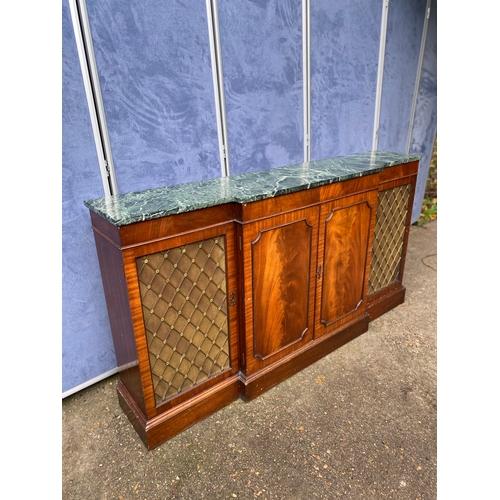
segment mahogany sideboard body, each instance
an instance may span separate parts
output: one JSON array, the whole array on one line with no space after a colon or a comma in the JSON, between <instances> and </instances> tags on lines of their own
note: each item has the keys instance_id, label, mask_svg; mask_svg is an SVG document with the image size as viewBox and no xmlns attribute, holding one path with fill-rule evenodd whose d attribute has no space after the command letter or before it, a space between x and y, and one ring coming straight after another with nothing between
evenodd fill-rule
<instances>
[{"instance_id":1,"label":"mahogany sideboard body","mask_svg":"<svg viewBox=\"0 0 500 500\"><path fill-rule=\"evenodd\" d=\"M329 161L359 163L360 169L310 182L311 172L328 161L306 163L281 169L185 185L193 203L170 207L172 190L167 188L84 202L89 207L119 370L118 394L120 405L149 450L240 397L247 402L368 330L368 323L404 301L403 273L419 157L386 153L369 153ZM236 196L231 191L244 192L247 184L271 175L287 187L257 194ZM307 180L288 182L296 167ZM203 206L205 197L210 197L215 185L221 194ZM121 210L129 216L120 218Z\"/></svg>"}]
</instances>

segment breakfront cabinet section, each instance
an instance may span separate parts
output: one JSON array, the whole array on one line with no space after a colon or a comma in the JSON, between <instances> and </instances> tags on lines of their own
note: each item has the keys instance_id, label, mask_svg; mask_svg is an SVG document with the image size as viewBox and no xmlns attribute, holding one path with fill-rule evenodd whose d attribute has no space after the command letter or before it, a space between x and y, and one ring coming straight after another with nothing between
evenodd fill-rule
<instances>
[{"instance_id":1,"label":"breakfront cabinet section","mask_svg":"<svg viewBox=\"0 0 500 500\"><path fill-rule=\"evenodd\" d=\"M241 230L243 279L242 344L244 371L242 378L242 396L248 401L317 359L316 355L339 346L346 342L346 335L358 335L368 328L367 302L368 278L377 200L376 182L372 179L361 183L356 180L346 182L342 189L336 189L333 195L337 199L327 202L321 201L332 196L330 190L319 188L311 191L307 197L289 197L295 203L282 204L288 211L282 214L244 223ZM276 206L262 201L263 208L248 209L249 213L263 215L266 210L275 211ZM342 197L343 191L350 192L361 188L363 193ZM313 204L312 207L293 210L294 205ZM322 341L338 333L338 338L326 342Z\"/></svg>"},{"instance_id":2,"label":"breakfront cabinet section","mask_svg":"<svg viewBox=\"0 0 500 500\"><path fill-rule=\"evenodd\" d=\"M115 345L128 344L136 356L125 363L118 361L122 369L117 389L121 406L148 447L153 448L192 424L226 405L238 397L239 350L238 345L238 317L235 299L237 286L236 272L234 223L230 222L206 229L197 229L200 214L192 212L190 225L196 229L174 237L166 233L163 237L141 242L141 236L150 232L151 227L140 228L140 223L122 235L124 240L131 239L131 244L120 247L94 226L100 259L104 263L101 267ZM110 281L106 278L111 271L109 255L115 255L115 275ZM119 304L114 299L118 293L124 298ZM160 219L157 224L165 224Z\"/></svg>"},{"instance_id":3,"label":"breakfront cabinet section","mask_svg":"<svg viewBox=\"0 0 500 500\"><path fill-rule=\"evenodd\" d=\"M369 322L404 301L403 272L419 158L391 153L367 153L249 174L88 201L119 370L118 397L121 406L149 450L239 398L249 401L368 330Z\"/></svg>"}]
</instances>

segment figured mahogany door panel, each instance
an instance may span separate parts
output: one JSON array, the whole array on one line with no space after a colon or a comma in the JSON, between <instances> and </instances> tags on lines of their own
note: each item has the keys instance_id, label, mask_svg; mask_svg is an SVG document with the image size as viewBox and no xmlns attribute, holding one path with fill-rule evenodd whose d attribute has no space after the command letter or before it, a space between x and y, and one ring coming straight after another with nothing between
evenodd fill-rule
<instances>
[{"instance_id":1,"label":"figured mahogany door panel","mask_svg":"<svg viewBox=\"0 0 500 500\"><path fill-rule=\"evenodd\" d=\"M245 226L243 232L244 236L246 341L247 353L247 374L266 366L303 345L312 339L313 331L314 276L316 255L317 227L318 208L311 208L268 219Z\"/></svg>"},{"instance_id":2,"label":"figured mahogany door panel","mask_svg":"<svg viewBox=\"0 0 500 500\"><path fill-rule=\"evenodd\" d=\"M335 202L325 204L321 207L320 220L319 256L316 319L316 337L326 334L364 311L366 307L366 278L371 251L371 239L376 199L376 190L362 195L351 196Z\"/></svg>"},{"instance_id":3,"label":"figured mahogany door panel","mask_svg":"<svg viewBox=\"0 0 500 500\"><path fill-rule=\"evenodd\" d=\"M253 270L254 338L254 355L262 359L301 339L308 328L308 300L310 284L311 246L312 227L304 220L261 232L252 245ZM271 331L272 335L259 335L259 332Z\"/></svg>"}]
</instances>

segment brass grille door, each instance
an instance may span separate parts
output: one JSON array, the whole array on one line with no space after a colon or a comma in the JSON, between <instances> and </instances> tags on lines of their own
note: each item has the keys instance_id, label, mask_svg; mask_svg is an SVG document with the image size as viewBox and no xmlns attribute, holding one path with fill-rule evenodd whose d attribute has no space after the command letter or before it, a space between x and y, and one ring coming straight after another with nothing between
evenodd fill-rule
<instances>
[{"instance_id":1,"label":"brass grille door","mask_svg":"<svg viewBox=\"0 0 500 500\"><path fill-rule=\"evenodd\" d=\"M226 264L226 240L224 235L139 257L136 262L145 328L156 406L224 371L230 367Z\"/></svg>"},{"instance_id":2,"label":"brass grille door","mask_svg":"<svg viewBox=\"0 0 500 500\"><path fill-rule=\"evenodd\" d=\"M405 184L379 192L372 254L372 258L369 285L369 296L399 281L400 277L401 267L411 192L411 184Z\"/></svg>"}]
</instances>

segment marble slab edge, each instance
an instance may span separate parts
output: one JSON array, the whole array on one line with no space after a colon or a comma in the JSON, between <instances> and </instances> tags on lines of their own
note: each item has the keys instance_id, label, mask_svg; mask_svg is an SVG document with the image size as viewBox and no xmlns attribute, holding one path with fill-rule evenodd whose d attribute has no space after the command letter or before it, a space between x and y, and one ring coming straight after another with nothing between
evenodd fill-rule
<instances>
[{"instance_id":1,"label":"marble slab edge","mask_svg":"<svg viewBox=\"0 0 500 500\"><path fill-rule=\"evenodd\" d=\"M229 203L245 204L338 182L379 172L388 167L420 160L422 156L385 152L367 152L345 156L302 163L255 172L170 186L156 188L84 201L85 206L116 226L121 226Z\"/></svg>"}]
</instances>

